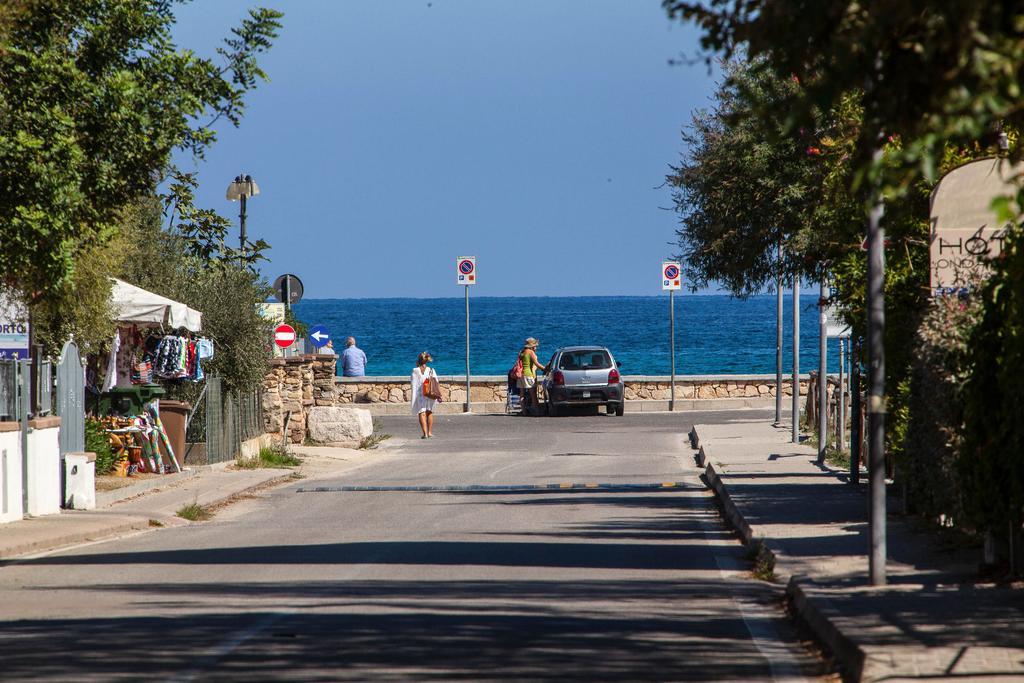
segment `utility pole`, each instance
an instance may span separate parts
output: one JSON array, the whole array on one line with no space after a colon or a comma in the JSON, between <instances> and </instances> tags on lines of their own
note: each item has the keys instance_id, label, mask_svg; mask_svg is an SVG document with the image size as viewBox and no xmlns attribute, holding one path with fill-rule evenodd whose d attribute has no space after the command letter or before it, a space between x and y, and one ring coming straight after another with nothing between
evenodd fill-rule
<instances>
[{"instance_id":1,"label":"utility pole","mask_svg":"<svg viewBox=\"0 0 1024 683\"><path fill-rule=\"evenodd\" d=\"M240 195L240 266L244 268L246 243L246 195Z\"/></svg>"},{"instance_id":2,"label":"utility pole","mask_svg":"<svg viewBox=\"0 0 1024 683\"><path fill-rule=\"evenodd\" d=\"M869 212L867 243L868 249L868 276L867 299L868 321L868 453L870 488L870 577L872 585L881 586L886 584L887 541L886 537L885 420L886 411L884 334L885 330L884 301L885 266L884 261L884 229L881 225L884 209L879 187L875 187L874 203ZM874 154L875 165L880 165L883 153L879 147Z\"/></svg>"}]
</instances>

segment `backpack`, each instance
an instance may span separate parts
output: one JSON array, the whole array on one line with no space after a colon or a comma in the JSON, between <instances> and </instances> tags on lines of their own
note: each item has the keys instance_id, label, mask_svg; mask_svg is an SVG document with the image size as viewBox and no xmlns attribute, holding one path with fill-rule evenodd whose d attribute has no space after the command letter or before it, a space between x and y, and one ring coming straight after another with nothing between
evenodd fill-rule
<instances>
[{"instance_id":1,"label":"backpack","mask_svg":"<svg viewBox=\"0 0 1024 683\"><path fill-rule=\"evenodd\" d=\"M513 379L517 380L523 377L523 365L521 357L519 357L513 366L508 375Z\"/></svg>"}]
</instances>

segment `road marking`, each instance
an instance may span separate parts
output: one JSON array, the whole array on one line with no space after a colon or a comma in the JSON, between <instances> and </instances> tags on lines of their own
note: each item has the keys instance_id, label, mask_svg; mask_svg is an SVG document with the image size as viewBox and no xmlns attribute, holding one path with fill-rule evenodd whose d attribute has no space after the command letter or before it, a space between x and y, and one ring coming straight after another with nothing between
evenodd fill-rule
<instances>
[{"instance_id":1,"label":"road marking","mask_svg":"<svg viewBox=\"0 0 1024 683\"><path fill-rule=\"evenodd\" d=\"M202 657L190 668L168 679L168 683L184 683L194 680L201 674L208 673L207 670L247 641L251 639L278 621L295 613L295 608L267 615L246 628L235 632L223 640Z\"/></svg>"},{"instance_id":2,"label":"road marking","mask_svg":"<svg viewBox=\"0 0 1024 683\"><path fill-rule=\"evenodd\" d=\"M632 483L588 483L560 482L559 483L541 484L483 485L479 484L461 485L353 485L349 486L297 488L296 493L372 492L486 492L529 493L551 491L565 492L580 491L595 491L617 492L675 490L685 487L684 482Z\"/></svg>"},{"instance_id":3,"label":"road marking","mask_svg":"<svg viewBox=\"0 0 1024 683\"><path fill-rule=\"evenodd\" d=\"M792 650L781 638L773 622L780 617L776 611L758 603L729 595L737 609L754 645L768 664L773 680L777 683L803 683L808 680L801 672L800 667ZM743 571L734 558L728 557L724 558L716 553L714 557L721 576L725 581Z\"/></svg>"}]
</instances>

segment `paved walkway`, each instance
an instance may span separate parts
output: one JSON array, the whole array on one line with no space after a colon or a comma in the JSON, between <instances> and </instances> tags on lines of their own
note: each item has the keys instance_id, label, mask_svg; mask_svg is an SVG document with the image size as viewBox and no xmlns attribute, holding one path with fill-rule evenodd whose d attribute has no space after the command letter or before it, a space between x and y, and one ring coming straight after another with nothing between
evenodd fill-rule
<instances>
[{"instance_id":1,"label":"paved walkway","mask_svg":"<svg viewBox=\"0 0 1024 683\"><path fill-rule=\"evenodd\" d=\"M303 464L297 469L263 469L241 470L228 466L204 467L158 478L142 479L115 491L98 494L98 509L89 511L63 511L59 514L37 517L0 525L0 562L59 549L65 547L157 528L190 523L176 516L178 510L192 502L210 508L224 505L236 497L291 480L296 476L311 480L330 476L386 456L386 450L362 451L339 448L312 448L299 447L291 449L303 458Z\"/></svg>"},{"instance_id":2,"label":"paved walkway","mask_svg":"<svg viewBox=\"0 0 1024 683\"><path fill-rule=\"evenodd\" d=\"M868 487L848 485L844 472L816 465L816 449L789 443L789 428L774 428L766 422L738 421L728 424L694 426L709 479L745 540L760 539L776 557L775 578L786 583L795 608L838 658L846 680L885 681L934 680L1024 680L1024 589L986 585L976 580L980 549L941 547L936 536L921 529L917 522L891 514L898 503L890 494L888 587L878 589L868 585Z\"/></svg>"}]
</instances>

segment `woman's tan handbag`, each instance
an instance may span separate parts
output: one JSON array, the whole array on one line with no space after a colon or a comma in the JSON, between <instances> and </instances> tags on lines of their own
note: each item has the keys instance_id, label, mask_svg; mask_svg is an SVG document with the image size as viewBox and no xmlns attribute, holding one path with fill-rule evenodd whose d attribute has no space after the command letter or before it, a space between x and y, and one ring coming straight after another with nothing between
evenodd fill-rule
<instances>
[{"instance_id":1,"label":"woman's tan handbag","mask_svg":"<svg viewBox=\"0 0 1024 683\"><path fill-rule=\"evenodd\" d=\"M424 380L422 390L423 396L430 399L439 400L441 399L441 393L439 383L434 372L432 371L428 371L428 375Z\"/></svg>"}]
</instances>

